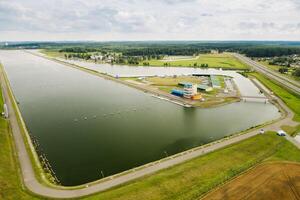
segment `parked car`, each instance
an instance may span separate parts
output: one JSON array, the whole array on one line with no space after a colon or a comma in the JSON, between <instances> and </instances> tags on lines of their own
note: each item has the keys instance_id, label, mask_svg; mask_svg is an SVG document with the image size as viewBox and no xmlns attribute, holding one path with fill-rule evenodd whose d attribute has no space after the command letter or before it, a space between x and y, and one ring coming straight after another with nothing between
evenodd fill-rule
<instances>
[{"instance_id":1,"label":"parked car","mask_svg":"<svg viewBox=\"0 0 300 200\"><path fill-rule=\"evenodd\" d=\"M266 133L265 132L264 129L260 129L259 133L262 134Z\"/></svg>"},{"instance_id":2,"label":"parked car","mask_svg":"<svg viewBox=\"0 0 300 200\"><path fill-rule=\"evenodd\" d=\"M282 130L278 130L277 133L278 136L286 136L286 132Z\"/></svg>"}]
</instances>

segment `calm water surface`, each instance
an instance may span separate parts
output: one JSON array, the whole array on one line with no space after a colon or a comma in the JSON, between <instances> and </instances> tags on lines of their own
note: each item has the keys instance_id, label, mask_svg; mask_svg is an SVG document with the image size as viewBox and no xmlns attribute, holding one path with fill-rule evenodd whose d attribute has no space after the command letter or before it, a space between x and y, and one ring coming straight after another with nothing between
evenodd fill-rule
<instances>
[{"instance_id":1,"label":"calm water surface","mask_svg":"<svg viewBox=\"0 0 300 200\"><path fill-rule=\"evenodd\" d=\"M64 66L29 54L21 51L0 51L0 60L4 65L25 121L28 129L38 140L53 168L63 185L76 185L102 178L101 171L107 176L159 159L172 154L198 146L279 117L278 109L271 104L255 103L235 103L216 108L206 109L186 108L154 98L149 95L121 84L105 80L87 73Z\"/></svg>"}]
</instances>

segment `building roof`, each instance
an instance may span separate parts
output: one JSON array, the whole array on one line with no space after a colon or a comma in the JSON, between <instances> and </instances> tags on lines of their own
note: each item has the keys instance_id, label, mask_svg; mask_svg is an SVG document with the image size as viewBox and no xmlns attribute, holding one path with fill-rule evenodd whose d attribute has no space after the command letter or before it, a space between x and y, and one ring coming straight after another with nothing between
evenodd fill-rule
<instances>
[{"instance_id":1,"label":"building roof","mask_svg":"<svg viewBox=\"0 0 300 200\"><path fill-rule=\"evenodd\" d=\"M210 76L211 80L213 86L220 86L220 82L217 76L214 76L212 75Z\"/></svg>"},{"instance_id":2,"label":"building roof","mask_svg":"<svg viewBox=\"0 0 300 200\"><path fill-rule=\"evenodd\" d=\"M198 89L202 89L205 90L211 88L211 87L206 85L200 84L198 84L197 87Z\"/></svg>"}]
</instances>

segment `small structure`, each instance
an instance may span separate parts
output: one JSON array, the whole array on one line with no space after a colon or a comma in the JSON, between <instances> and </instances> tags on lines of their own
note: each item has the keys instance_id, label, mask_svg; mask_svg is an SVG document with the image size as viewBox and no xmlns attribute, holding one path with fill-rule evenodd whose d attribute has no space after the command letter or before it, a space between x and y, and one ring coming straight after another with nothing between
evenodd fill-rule
<instances>
[{"instance_id":1,"label":"small structure","mask_svg":"<svg viewBox=\"0 0 300 200\"><path fill-rule=\"evenodd\" d=\"M198 90L203 91L209 92L213 90L213 88L209 86L201 84L198 84L197 87Z\"/></svg>"},{"instance_id":2,"label":"small structure","mask_svg":"<svg viewBox=\"0 0 300 200\"><path fill-rule=\"evenodd\" d=\"M286 136L286 132L282 130L278 130L277 133L278 136Z\"/></svg>"},{"instance_id":3,"label":"small structure","mask_svg":"<svg viewBox=\"0 0 300 200\"><path fill-rule=\"evenodd\" d=\"M191 97L193 98L190 99L195 100L201 100L202 99L202 95L201 94L197 94Z\"/></svg>"},{"instance_id":4,"label":"small structure","mask_svg":"<svg viewBox=\"0 0 300 200\"><path fill-rule=\"evenodd\" d=\"M4 113L4 117L7 118L9 117L8 108L6 104L4 104L3 107Z\"/></svg>"}]
</instances>

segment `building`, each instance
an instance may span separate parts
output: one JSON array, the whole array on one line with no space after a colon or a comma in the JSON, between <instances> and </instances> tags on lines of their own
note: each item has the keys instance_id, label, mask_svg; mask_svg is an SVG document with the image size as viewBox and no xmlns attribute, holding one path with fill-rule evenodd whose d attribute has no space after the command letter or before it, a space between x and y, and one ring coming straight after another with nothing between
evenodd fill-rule
<instances>
[{"instance_id":1,"label":"building","mask_svg":"<svg viewBox=\"0 0 300 200\"><path fill-rule=\"evenodd\" d=\"M174 88L171 92L171 94L172 94L176 96L183 97L184 93L184 91L175 89Z\"/></svg>"},{"instance_id":2,"label":"building","mask_svg":"<svg viewBox=\"0 0 300 200\"><path fill-rule=\"evenodd\" d=\"M191 98L197 94L197 86L196 84L188 83L184 85L184 95L182 95L186 98Z\"/></svg>"},{"instance_id":3,"label":"building","mask_svg":"<svg viewBox=\"0 0 300 200\"><path fill-rule=\"evenodd\" d=\"M197 89L201 91L204 91L209 92L213 90L213 88L209 86L201 84L198 84Z\"/></svg>"},{"instance_id":4,"label":"building","mask_svg":"<svg viewBox=\"0 0 300 200\"><path fill-rule=\"evenodd\" d=\"M221 88L221 85L218 77L213 75L210 76L212 87L215 88Z\"/></svg>"},{"instance_id":5,"label":"building","mask_svg":"<svg viewBox=\"0 0 300 200\"><path fill-rule=\"evenodd\" d=\"M220 52L217 50L211 50L211 54L218 54Z\"/></svg>"}]
</instances>

